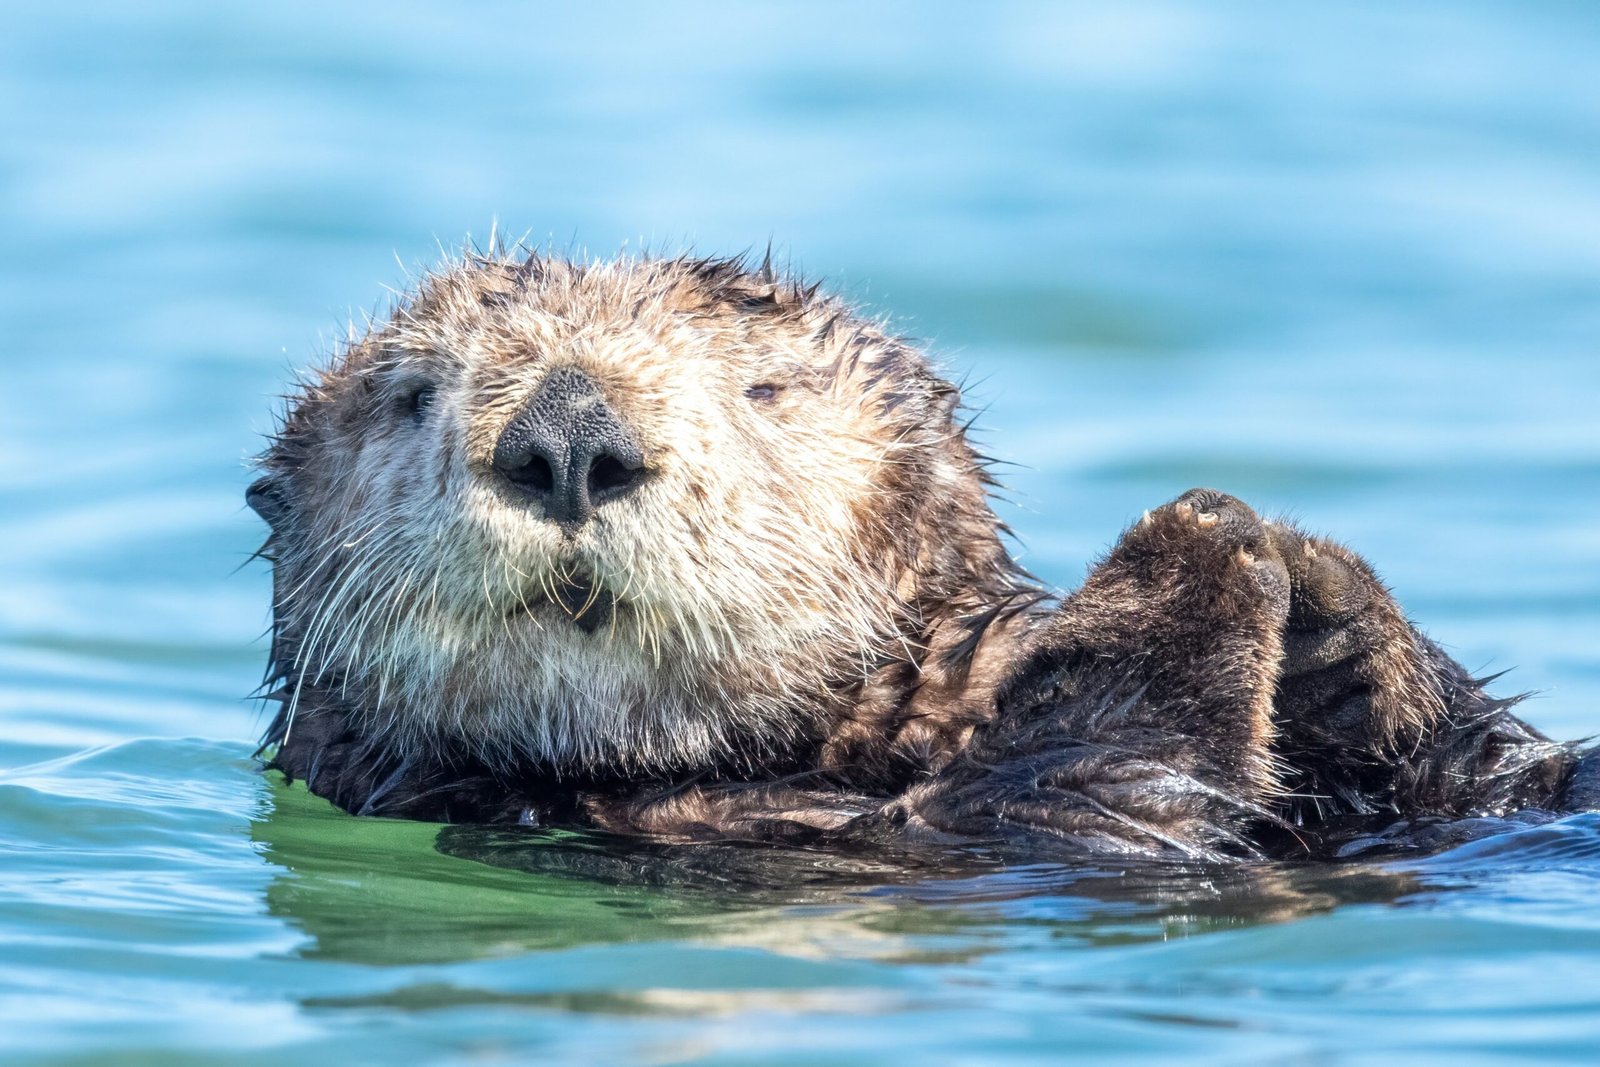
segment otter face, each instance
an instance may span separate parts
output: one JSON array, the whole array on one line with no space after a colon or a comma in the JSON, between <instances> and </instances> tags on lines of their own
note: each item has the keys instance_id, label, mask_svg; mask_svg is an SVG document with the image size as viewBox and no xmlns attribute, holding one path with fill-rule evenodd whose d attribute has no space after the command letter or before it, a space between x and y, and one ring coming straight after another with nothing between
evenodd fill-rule
<instances>
[{"instance_id":1,"label":"otter face","mask_svg":"<svg viewBox=\"0 0 1600 1067\"><path fill-rule=\"evenodd\" d=\"M917 629L926 595L948 597L952 522L994 538L977 464L952 416L957 396L917 352L813 289L723 260L626 260L589 264L477 256L432 276L296 396L249 498L274 529L265 554L275 563L275 665L291 715L297 701L335 702L373 735L406 749L465 742L484 758L531 758L554 766L641 769L709 766L735 748L754 759L816 734L835 707Z\"/></svg>"}]
</instances>

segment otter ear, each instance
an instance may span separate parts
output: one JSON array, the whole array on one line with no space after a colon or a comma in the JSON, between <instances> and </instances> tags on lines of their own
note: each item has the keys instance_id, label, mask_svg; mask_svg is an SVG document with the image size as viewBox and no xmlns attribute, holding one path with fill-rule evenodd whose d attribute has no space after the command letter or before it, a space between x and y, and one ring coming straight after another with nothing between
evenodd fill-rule
<instances>
[{"instance_id":1,"label":"otter ear","mask_svg":"<svg viewBox=\"0 0 1600 1067\"><path fill-rule=\"evenodd\" d=\"M259 479L250 485L245 494L246 503L272 528L276 531L288 516L290 510L284 486L274 476L267 476Z\"/></svg>"}]
</instances>

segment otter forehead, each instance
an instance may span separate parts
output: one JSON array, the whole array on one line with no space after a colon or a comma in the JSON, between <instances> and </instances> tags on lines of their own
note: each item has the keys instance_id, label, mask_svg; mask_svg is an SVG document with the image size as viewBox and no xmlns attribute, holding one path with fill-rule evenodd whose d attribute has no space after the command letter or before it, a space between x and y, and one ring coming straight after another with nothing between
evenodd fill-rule
<instances>
[{"instance_id":1,"label":"otter forehead","mask_svg":"<svg viewBox=\"0 0 1600 1067\"><path fill-rule=\"evenodd\" d=\"M928 371L922 356L883 332L877 324L854 316L842 302L796 282L738 272L726 261L674 260L619 260L589 264L531 259L519 264L477 259L428 277L370 337L370 351L352 351L352 371L363 361L407 360L435 364L442 370L465 370L487 400L522 383L546 360L574 361L637 390L656 388L671 395L689 370L732 385L747 371L769 370L778 375L806 373L831 380L860 369L848 359L848 349L876 348L880 357L894 357L895 365L879 367L917 378Z\"/></svg>"},{"instance_id":2,"label":"otter forehead","mask_svg":"<svg viewBox=\"0 0 1600 1067\"><path fill-rule=\"evenodd\" d=\"M730 426L748 430L758 448L775 419L790 433L811 429L843 440L891 440L940 413L928 409L953 406L954 390L934 376L920 353L811 287L719 260L620 260L588 264L532 258L519 262L477 258L425 278L418 290L328 369L317 391L342 403L303 407L369 432L384 398L421 389L441 393L466 420L468 456L482 464L490 461L498 435L547 375L567 367L583 372L621 416L646 434L655 432L689 449Z\"/></svg>"}]
</instances>

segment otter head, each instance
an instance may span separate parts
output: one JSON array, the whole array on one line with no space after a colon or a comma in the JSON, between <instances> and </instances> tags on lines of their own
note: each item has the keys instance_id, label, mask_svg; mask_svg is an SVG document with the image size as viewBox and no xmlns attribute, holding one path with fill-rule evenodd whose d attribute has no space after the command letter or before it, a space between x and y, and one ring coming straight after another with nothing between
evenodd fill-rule
<instances>
[{"instance_id":1,"label":"otter head","mask_svg":"<svg viewBox=\"0 0 1600 1067\"><path fill-rule=\"evenodd\" d=\"M816 737L886 664L916 659L936 615L982 612L986 586L1011 576L978 463L954 417L958 393L913 349L815 289L733 261L636 259L591 263L476 255L431 275L299 392L268 452L249 500L273 528L265 553L275 565L275 662L290 731L296 706L338 707L357 732L404 751L441 747L565 768L635 772L715 766L736 750L749 760Z\"/></svg>"}]
</instances>

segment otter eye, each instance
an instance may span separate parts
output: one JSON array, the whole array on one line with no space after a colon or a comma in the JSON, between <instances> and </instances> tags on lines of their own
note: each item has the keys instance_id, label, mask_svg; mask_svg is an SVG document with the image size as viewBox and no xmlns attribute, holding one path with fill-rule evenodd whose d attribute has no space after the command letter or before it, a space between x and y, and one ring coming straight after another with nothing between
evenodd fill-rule
<instances>
[{"instance_id":1,"label":"otter eye","mask_svg":"<svg viewBox=\"0 0 1600 1067\"><path fill-rule=\"evenodd\" d=\"M401 406L404 413L414 419L421 419L431 406L436 396L438 386L428 382L418 382L408 387L401 397Z\"/></svg>"},{"instance_id":2,"label":"otter eye","mask_svg":"<svg viewBox=\"0 0 1600 1067\"><path fill-rule=\"evenodd\" d=\"M748 387L745 391L746 397L759 402L769 402L774 400L779 390L778 386L772 383L760 383Z\"/></svg>"}]
</instances>

